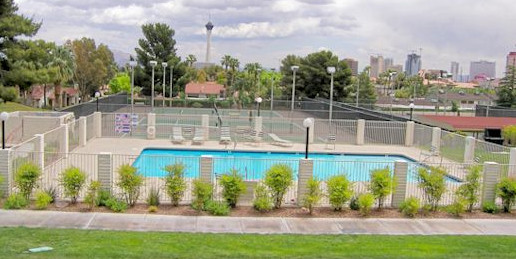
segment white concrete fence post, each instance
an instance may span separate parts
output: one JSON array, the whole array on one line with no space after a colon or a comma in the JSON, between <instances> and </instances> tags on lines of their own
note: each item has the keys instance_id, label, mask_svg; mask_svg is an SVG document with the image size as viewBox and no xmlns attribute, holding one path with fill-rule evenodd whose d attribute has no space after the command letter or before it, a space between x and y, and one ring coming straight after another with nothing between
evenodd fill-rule
<instances>
[{"instance_id":1,"label":"white concrete fence post","mask_svg":"<svg viewBox=\"0 0 516 259\"><path fill-rule=\"evenodd\" d=\"M412 121L407 121L406 124L405 144L405 146L413 146L414 142L415 127L415 123Z\"/></svg>"},{"instance_id":2,"label":"white concrete fence post","mask_svg":"<svg viewBox=\"0 0 516 259\"><path fill-rule=\"evenodd\" d=\"M260 115L260 117L256 116L258 117L254 117L254 130L257 132L262 132L263 128L263 119Z\"/></svg>"},{"instance_id":3,"label":"white concrete fence post","mask_svg":"<svg viewBox=\"0 0 516 259\"><path fill-rule=\"evenodd\" d=\"M441 128L437 127L434 127L432 131L432 147L433 147L437 150L435 151L440 151L441 141Z\"/></svg>"},{"instance_id":4,"label":"white concrete fence post","mask_svg":"<svg viewBox=\"0 0 516 259\"><path fill-rule=\"evenodd\" d=\"M80 117L78 121L79 123L79 133L78 131L79 139L79 145L80 147L84 147L86 145L87 141L87 121L86 117Z\"/></svg>"},{"instance_id":5,"label":"white concrete fence post","mask_svg":"<svg viewBox=\"0 0 516 259\"><path fill-rule=\"evenodd\" d=\"M356 144L358 145L362 145L364 144L365 132L365 120L363 119L358 119L357 121Z\"/></svg>"},{"instance_id":6,"label":"white concrete fence post","mask_svg":"<svg viewBox=\"0 0 516 259\"><path fill-rule=\"evenodd\" d=\"M11 174L12 176L11 150L9 149L0 149L0 176L3 180L1 184L0 185L0 194L7 196L9 195L12 189Z\"/></svg>"},{"instance_id":7,"label":"white concrete fence post","mask_svg":"<svg viewBox=\"0 0 516 259\"><path fill-rule=\"evenodd\" d=\"M147 116L147 139L155 139L156 135L156 117L155 113L148 113Z\"/></svg>"},{"instance_id":8,"label":"white concrete fence post","mask_svg":"<svg viewBox=\"0 0 516 259\"><path fill-rule=\"evenodd\" d=\"M508 173L508 177L516 177L516 148L511 148L510 150L509 167Z\"/></svg>"},{"instance_id":9,"label":"white concrete fence post","mask_svg":"<svg viewBox=\"0 0 516 259\"><path fill-rule=\"evenodd\" d=\"M97 138L101 138L102 136L102 114L99 112L94 112L94 127L95 132L94 136Z\"/></svg>"},{"instance_id":10,"label":"white concrete fence post","mask_svg":"<svg viewBox=\"0 0 516 259\"><path fill-rule=\"evenodd\" d=\"M483 183L482 193L482 197L481 201L482 203L490 201L494 202L496 198L496 185L500 180L501 168L499 164L494 162L484 162Z\"/></svg>"},{"instance_id":11,"label":"white concrete fence post","mask_svg":"<svg viewBox=\"0 0 516 259\"><path fill-rule=\"evenodd\" d=\"M36 139L36 144L34 148L35 152L37 152L37 163L41 169L42 170L44 170L45 166L44 159L45 153L44 146L45 148L44 134L37 134L35 135Z\"/></svg>"},{"instance_id":12,"label":"white concrete fence post","mask_svg":"<svg viewBox=\"0 0 516 259\"><path fill-rule=\"evenodd\" d=\"M207 183L212 183L213 181L213 156L207 155L201 155L200 162L200 180Z\"/></svg>"},{"instance_id":13,"label":"white concrete fence post","mask_svg":"<svg viewBox=\"0 0 516 259\"><path fill-rule=\"evenodd\" d=\"M401 204L407 197L406 198L407 183L408 163L405 161L400 161L395 161L394 171L393 175L396 182L396 186L394 191L392 195L392 207L397 208L401 205Z\"/></svg>"},{"instance_id":14,"label":"white concrete fence post","mask_svg":"<svg viewBox=\"0 0 516 259\"><path fill-rule=\"evenodd\" d=\"M297 203L298 205L302 205L302 201L304 196L307 192L307 181L313 177L313 160L309 159L300 159L299 162L298 182L297 191Z\"/></svg>"},{"instance_id":15,"label":"white concrete fence post","mask_svg":"<svg viewBox=\"0 0 516 259\"><path fill-rule=\"evenodd\" d=\"M465 140L465 146L464 159L464 163L468 164L472 164L474 161L474 157L476 141L474 137L470 136L467 136Z\"/></svg>"},{"instance_id":16,"label":"white concrete fence post","mask_svg":"<svg viewBox=\"0 0 516 259\"><path fill-rule=\"evenodd\" d=\"M205 140L209 140L209 115L205 114L203 114L201 123L204 133L204 138Z\"/></svg>"},{"instance_id":17,"label":"white concrete fence post","mask_svg":"<svg viewBox=\"0 0 516 259\"><path fill-rule=\"evenodd\" d=\"M102 152L97 155L98 163L97 178L98 180L101 184L101 188L105 190L109 190L110 192L114 191L112 190L113 184L113 172L112 153L106 152Z\"/></svg>"}]
</instances>

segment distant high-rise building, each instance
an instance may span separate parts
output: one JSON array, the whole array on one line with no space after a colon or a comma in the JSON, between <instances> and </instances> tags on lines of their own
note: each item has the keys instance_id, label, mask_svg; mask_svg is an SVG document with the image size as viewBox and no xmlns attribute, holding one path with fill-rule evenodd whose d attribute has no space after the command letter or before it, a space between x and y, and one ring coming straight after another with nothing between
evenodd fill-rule
<instances>
[{"instance_id":1,"label":"distant high-rise building","mask_svg":"<svg viewBox=\"0 0 516 259\"><path fill-rule=\"evenodd\" d=\"M378 78L380 74L384 72L385 70L385 65L383 56L377 55L379 56L370 56L370 77L373 78Z\"/></svg>"},{"instance_id":2,"label":"distant high-rise building","mask_svg":"<svg viewBox=\"0 0 516 259\"><path fill-rule=\"evenodd\" d=\"M411 76L418 75L418 73L421 69L421 56L414 53L407 55L407 58L405 66L405 71L407 76Z\"/></svg>"},{"instance_id":3,"label":"distant high-rise building","mask_svg":"<svg viewBox=\"0 0 516 259\"><path fill-rule=\"evenodd\" d=\"M516 67L516 52L511 52L507 55L506 68L509 68L507 67L512 66Z\"/></svg>"},{"instance_id":4,"label":"distant high-rise building","mask_svg":"<svg viewBox=\"0 0 516 259\"><path fill-rule=\"evenodd\" d=\"M384 63L384 67L386 71L387 71L389 67L393 66L393 59L391 58L385 58Z\"/></svg>"},{"instance_id":5,"label":"distant high-rise building","mask_svg":"<svg viewBox=\"0 0 516 259\"><path fill-rule=\"evenodd\" d=\"M454 61L452 62L451 63L451 67L450 72L452 76L452 80L454 81L458 81L459 77L459 63Z\"/></svg>"},{"instance_id":6,"label":"distant high-rise building","mask_svg":"<svg viewBox=\"0 0 516 259\"><path fill-rule=\"evenodd\" d=\"M496 74L496 63L482 60L480 61L475 61L471 62L470 67L470 72L469 76L470 80L474 80L475 78L482 77L495 78Z\"/></svg>"},{"instance_id":7,"label":"distant high-rise building","mask_svg":"<svg viewBox=\"0 0 516 259\"><path fill-rule=\"evenodd\" d=\"M358 61L350 58L346 58L348 59L344 59L344 60L347 64L350 69L351 69L353 77L358 75Z\"/></svg>"}]
</instances>

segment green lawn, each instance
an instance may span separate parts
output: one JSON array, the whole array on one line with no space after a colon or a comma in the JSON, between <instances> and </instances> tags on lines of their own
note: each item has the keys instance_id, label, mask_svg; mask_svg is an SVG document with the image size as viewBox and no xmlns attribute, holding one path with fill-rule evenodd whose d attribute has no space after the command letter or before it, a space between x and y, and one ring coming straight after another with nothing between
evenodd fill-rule
<instances>
[{"instance_id":1,"label":"green lawn","mask_svg":"<svg viewBox=\"0 0 516 259\"><path fill-rule=\"evenodd\" d=\"M281 258L289 257L304 258L373 258L415 258L516 258L516 237L494 236L412 236L328 235L315 236L305 235L251 235L229 234L204 234L106 231L43 229L11 228L0 228L0 258L107 258ZM23 253L26 249L40 246L52 246L54 251L28 255Z\"/></svg>"},{"instance_id":2,"label":"green lawn","mask_svg":"<svg viewBox=\"0 0 516 259\"><path fill-rule=\"evenodd\" d=\"M5 103L1 102L3 103L0 103L0 112L4 112L25 111L42 111L42 109L35 108L17 103L13 102L9 102Z\"/></svg>"}]
</instances>

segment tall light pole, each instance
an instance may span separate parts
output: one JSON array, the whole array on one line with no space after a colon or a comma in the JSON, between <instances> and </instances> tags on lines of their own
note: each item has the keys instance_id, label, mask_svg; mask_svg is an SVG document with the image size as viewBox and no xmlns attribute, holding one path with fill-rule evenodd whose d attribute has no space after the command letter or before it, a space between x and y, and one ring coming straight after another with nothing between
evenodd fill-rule
<instances>
[{"instance_id":1,"label":"tall light pole","mask_svg":"<svg viewBox=\"0 0 516 259\"><path fill-rule=\"evenodd\" d=\"M261 74L262 70L261 68L257 68L256 72L258 76L258 83L257 81L258 87L258 95L261 95Z\"/></svg>"},{"instance_id":2,"label":"tall light pole","mask_svg":"<svg viewBox=\"0 0 516 259\"><path fill-rule=\"evenodd\" d=\"M271 77L271 96L270 113L272 117L273 108L274 94L274 76L275 68L271 68L272 73L273 73Z\"/></svg>"},{"instance_id":3,"label":"tall light pole","mask_svg":"<svg viewBox=\"0 0 516 259\"><path fill-rule=\"evenodd\" d=\"M5 123L8 119L9 117L9 113L5 112L3 112L0 114L0 118L2 122L2 149L5 149Z\"/></svg>"},{"instance_id":4,"label":"tall light pole","mask_svg":"<svg viewBox=\"0 0 516 259\"><path fill-rule=\"evenodd\" d=\"M291 99L291 118L293 113L294 108L295 96L295 91L296 77L296 73L299 68L299 66L291 66L291 70L293 71L293 78Z\"/></svg>"},{"instance_id":5,"label":"tall light pole","mask_svg":"<svg viewBox=\"0 0 516 259\"><path fill-rule=\"evenodd\" d=\"M330 133L331 131L332 122L333 98L333 93L334 79L333 79L336 68L334 67L327 67L327 72L331 75L330 90L330 96L329 119Z\"/></svg>"},{"instance_id":6,"label":"tall light pole","mask_svg":"<svg viewBox=\"0 0 516 259\"><path fill-rule=\"evenodd\" d=\"M172 106L173 90L173 74L174 66L175 65L171 64L170 71L170 96L168 97L172 98L170 100L170 106Z\"/></svg>"},{"instance_id":7,"label":"tall light pole","mask_svg":"<svg viewBox=\"0 0 516 259\"><path fill-rule=\"evenodd\" d=\"M131 70L131 90L130 88L131 94L131 122L132 120L132 116L134 113L134 70L137 63L136 61L130 61L129 63Z\"/></svg>"},{"instance_id":8,"label":"tall light pole","mask_svg":"<svg viewBox=\"0 0 516 259\"><path fill-rule=\"evenodd\" d=\"M157 61L153 60L149 62L152 68L152 74L151 79L152 77L151 86L151 107L153 111L154 109L154 71L156 64L157 66Z\"/></svg>"},{"instance_id":9,"label":"tall light pole","mask_svg":"<svg viewBox=\"0 0 516 259\"><path fill-rule=\"evenodd\" d=\"M163 97L163 101L162 106L165 107L165 99L166 89L165 91L166 87L165 85L166 77L166 68L168 64L166 62L162 62L162 64L161 64L163 68L163 81L162 85L163 91L162 90Z\"/></svg>"},{"instance_id":10,"label":"tall light pole","mask_svg":"<svg viewBox=\"0 0 516 259\"><path fill-rule=\"evenodd\" d=\"M356 98L356 107L358 107L359 99L360 82L360 76L358 76L357 79L357 83Z\"/></svg>"}]
</instances>

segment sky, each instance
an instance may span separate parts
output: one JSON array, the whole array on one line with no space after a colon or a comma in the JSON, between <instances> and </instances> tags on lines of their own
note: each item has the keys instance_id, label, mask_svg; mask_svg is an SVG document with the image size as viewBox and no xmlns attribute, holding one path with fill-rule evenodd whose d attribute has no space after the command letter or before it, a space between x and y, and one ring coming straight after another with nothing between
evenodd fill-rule
<instances>
[{"instance_id":1,"label":"sky","mask_svg":"<svg viewBox=\"0 0 516 259\"><path fill-rule=\"evenodd\" d=\"M15 0L19 7L19 12L44 23L35 37L63 44L67 39L91 37L98 43L105 43L113 50L133 53L139 38L143 37L141 31L141 24L159 22L169 24L175 31L178 53L182 57L193 53L199 61L205 60L206 46L206 30L204 26L210 18L215 26L212 33L211 61L218 64L223 55L228 54L239 59L241 63L258 62L265 67L279 67L281 59L289 54L304 55L321 50L331 50L341 58L353 58L359 61L360 70L369 64L369 56L378 54L394 59L394 64L404 64L408 53L421 51L423 68L450 70L451 61L458 61L464 74L469 74L469 62L481 60L496 61L496 76L502 76L505 71L506 54L510 51L516 51L516 3L511 0L295 0L129 0Z\"/></svg>"}]
</instances>

